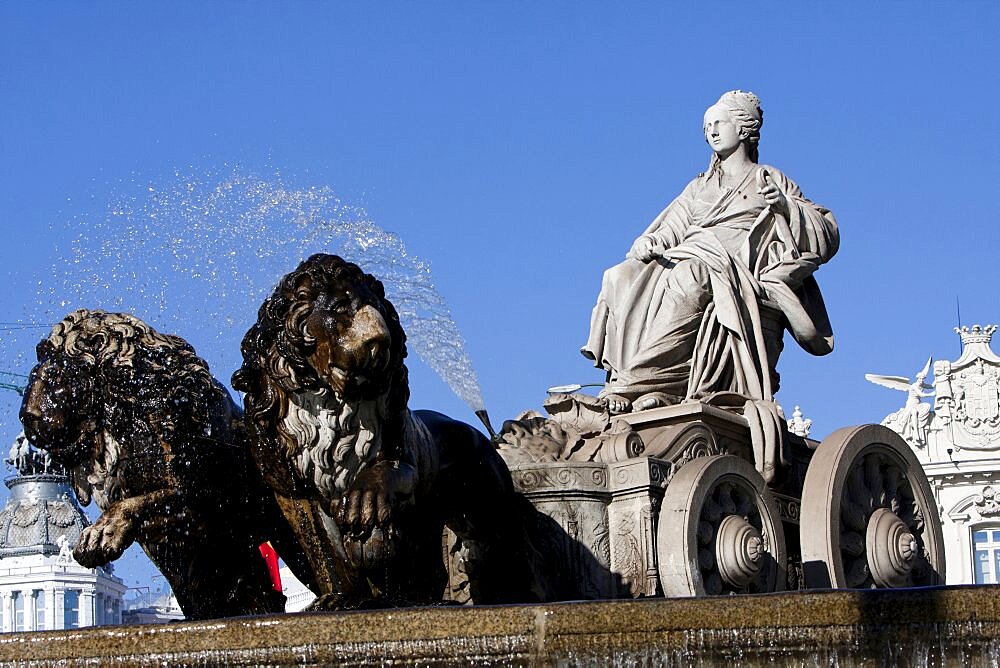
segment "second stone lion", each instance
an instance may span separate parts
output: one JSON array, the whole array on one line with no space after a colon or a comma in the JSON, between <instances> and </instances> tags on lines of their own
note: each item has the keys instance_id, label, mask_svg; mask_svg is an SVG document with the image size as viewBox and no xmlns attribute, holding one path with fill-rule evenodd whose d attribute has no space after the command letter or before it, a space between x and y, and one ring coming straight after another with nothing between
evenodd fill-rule
<instances>
[{"instance_id":1,"label":"second stone lion","mask_svg":"<svg viewBox=\"0 0 1000 668\"><path fill-rule=\"evenodd\" d=\"M405 335L395 308L386 298L381 282L338 256L316 254L282 279L260 309L258 319L242 342L243 366L233 377L234 387L245 392L246 417L257 464L298 536L313 569L318 595L314 610L439 603L447 581L442 556L442 534L446 525L463 541L476 560L467 566L474 603L522 602L531 599L529 570L514 509L518 504L506 466L485 437L470 426L431 411L410 411Z\"/></svg>"}]
</instances>

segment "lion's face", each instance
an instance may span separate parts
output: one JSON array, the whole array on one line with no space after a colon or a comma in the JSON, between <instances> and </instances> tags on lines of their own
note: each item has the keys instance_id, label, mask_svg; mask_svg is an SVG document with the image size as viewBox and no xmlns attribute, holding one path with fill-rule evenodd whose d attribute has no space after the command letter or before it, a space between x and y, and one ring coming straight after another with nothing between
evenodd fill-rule
<instances>
[{"instance_id":1,"label":"lion's face","mask_svg":"<svg viewBox=\"0 0 1000 668\"><path fill-rule=\"evenodd\" d=\"M243 366L233 377L233 387L244 392L248 423L252 425L255 457L270 485L286 496L319 492L332 497L341 492L380 451L384 422L404 414L408 397L405 336L393 305L386 299L382 283L356 265L334 255L316 254L304 261L292 272L283 277L259 310L257 323L248 331L242 342Z\"/></svg>"},{"instance_id":2,"label":"lion's face","mask_svg":"<svg viewBox=\"0 0 1000 668\"><path fill-rule=\"evenodd\" d=\"M323 383L348 400L371 397L384 391L393 358L392 350L393 333L386 321L384 297L373 290L371 285L360 282L345 282L331 275L302 275L295 288L294 301L309 311L301 321L302 343L302 355L318 378Z\"/></svg>"},{"instance_id":3,"label":"lion's face","mask_svg":"<svg viewBox=\"0 0 1000 668\"><path fill-rule=\"evenodd\" d=\"M131 314L80 309L66 316L36 348L38 363L31 372L20 412L26 435L34 444L51 452L52 457L70 469L93 457L99 457L106 435L113 433L120 439L129 437L138 430L151 431L153 418L183 421L199 404L194 399L215 392L215 384L206 366L183 339L159 333ZM173 406L163 405L170 396Z\"/></svg>"},{"instance_id":4,"label":"lion's face","mask_svg":"<svg viewBox=\"0 0 1000 668\"><path fill-rule=\"evenodd\" d=\"M73 358L42 343L39 347L39 362L31 371L19 415L27 438L35 445L51 452L55 460L70 468L77 465L90 455L100 409L95 394L95 370L93 364L79 358Z\"/></svg>"}]
</instances>

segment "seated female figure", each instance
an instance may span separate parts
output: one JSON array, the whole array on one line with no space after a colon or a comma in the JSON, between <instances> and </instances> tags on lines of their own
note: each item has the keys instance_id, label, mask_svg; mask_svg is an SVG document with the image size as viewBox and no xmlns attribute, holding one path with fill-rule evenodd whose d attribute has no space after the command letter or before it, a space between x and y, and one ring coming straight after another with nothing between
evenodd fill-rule
<instances>
[{"instance_id":1,"label":"seated female figure","mask_svg":"<svg viewBox=\"0 0 1000 668\"><path fill-rule=\"evenodd\" d=\"M581 352L608 372L603 395L613 413L644 409L731 391L753 400L774 400L760 311L762 299L777 302L795 339L808 351L820 356L833 350L832 330L813 272L836 253L839 243L838 228L831 212L805 198L797 185L777 168L757 164L762 112L756 95L731 90L704 113L704 134L713 154L709 169L691 182L634 243L624 262L605 272L601 292L593 312L589 338Z\"/></svg>"}]
</instances>

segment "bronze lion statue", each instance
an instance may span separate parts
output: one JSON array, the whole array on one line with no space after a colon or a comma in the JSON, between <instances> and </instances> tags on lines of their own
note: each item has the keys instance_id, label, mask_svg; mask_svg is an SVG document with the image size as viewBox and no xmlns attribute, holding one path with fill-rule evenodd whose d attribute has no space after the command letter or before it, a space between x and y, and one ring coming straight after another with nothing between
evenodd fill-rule
<instances>
[{"instance_id":1,"label":"bronze lion statue","mask_svg":"<svg viewBox=\"0 0 1000 668\"><path fill-rule=\"evenodd\" d=\"M494 603L531 600L530 567L522 549L509 470L480 431L433 411L408 411L409 390L404 331L381 283L356 265L332 255L316 254L283 277L259 310L258 320L242 341L243 366L233 376L233 387L246 393L244 403L254 456L310 561L318 595L314 610L440 603L446 578L442 557L442 531L447 525L476 559L466 564L474 603Z\"/></svg>"},{"instance_id":2,"label":"bronze lion statue","mask_svg":"<svg viewBox=\"0 0 1000 668\"><path fill-rule=\"evenodd\" d=\"M250 456L241 412L186 340L157 332L133 315L81 309L65 317L37 347L37 364L31 371L19 414L28 438L64 467L83 506L94 500L103 514L82 534L73 556L83 566L96 567L116 559L136 540L168 580L186 617L194 619L284 611L284 596L273 587L257 546L270 539L289 564L303 568L297 544Z\"/></svg>"}]
</instances>

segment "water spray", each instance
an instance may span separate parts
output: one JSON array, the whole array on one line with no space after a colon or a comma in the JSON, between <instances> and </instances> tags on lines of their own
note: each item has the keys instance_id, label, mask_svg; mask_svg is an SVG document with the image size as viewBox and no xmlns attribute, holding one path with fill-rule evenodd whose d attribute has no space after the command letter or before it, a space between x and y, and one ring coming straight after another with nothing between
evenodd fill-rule
<instances>
[{"instance_id":1,"label":"water spray","mask_svg":"<svg viewBox=\"0 0 1000 668\"><path fill-rule=\"evenodd\" d=\"M229 169L181 176L152 188L140 183L134 192L119 193L104 219L80 218L65 237L72 241L52 270L53 279L38 296L40 307L59 310L68 304L99 303L110 309L144 313L162 331L182 331L187 339L219 360L213 366L230 369L240 365L238 338L233 338L243 324L252 324L244 305L261 302L279 277L303 260L304 249L326 249L357 263L384 283L387 298L394 304L407 335L408 346L475 412L496 442L497 437L484 410L480 387L462 336L432 278L430 263L408 251L401 237L381 228L365 211L342 202L330 187L295 187L277 179ZM42 325L34 323L0 323L0 329ZM0 375L0 384L23 385Z\"/></svg>"}]
</instances>

